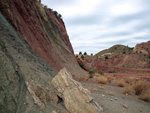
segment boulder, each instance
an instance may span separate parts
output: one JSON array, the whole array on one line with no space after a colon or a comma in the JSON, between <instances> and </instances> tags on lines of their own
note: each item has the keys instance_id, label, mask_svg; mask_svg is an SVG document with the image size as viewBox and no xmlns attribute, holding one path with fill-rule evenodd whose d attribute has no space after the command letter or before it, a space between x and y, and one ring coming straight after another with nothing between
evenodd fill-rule
<instances>
[{"instance_id":1,"label":"boulder","mask_svg":"<svg viewBox=\"0 0 150 113\"><path fill-rule=\"evenodd\" d=\"M60 101L58 102L63 102L67 110L72 113L102 113L103 111L101 107L95 102L91 96L91 95L90 91L82 87L82 85L78 82L73 79L71 75L66 69L67 68L64 68L52 79L52 83L55 89L55 93L56 93Z\"/></svg>"}]
</instances>

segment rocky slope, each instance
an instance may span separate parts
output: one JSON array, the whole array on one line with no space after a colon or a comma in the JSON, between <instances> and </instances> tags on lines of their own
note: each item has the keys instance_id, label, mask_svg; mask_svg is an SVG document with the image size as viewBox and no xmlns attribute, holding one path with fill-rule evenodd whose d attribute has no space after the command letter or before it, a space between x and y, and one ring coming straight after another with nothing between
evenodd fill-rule
<instances>
[{"instance_id":1,"label":"rocky slope","mask_svg":"<svg viewBox=\"0 0 150 113\"><path fill-rule=\"evenodd\" d=\"M109 72L116 70L116 68L140 68L149 69L150 67L150 51L149 53L150 47L150 41L147 41L149 42L138 44L136 45L134 49L132 48L127 47L122 45L117 45L113 46L110 48L102 51L98 53L94 56L84 56L84 60L83 61L80 57L80 60L78 59L79 64L86 70L95 69L95 70L106 71L111 71Z\"/></svg>"},{"instance_id":2,"label":"rocky slope","mask_svg":"<svg viewBox=\"0 0 150 113\"><path fill-rule=\"evenodd\" d=\"M115 45L111 47L108 49L104 49L106 50L101 51L94 56L101 56L104 55L102 56L106 55L117 54L121 54L121 53L125 54L131 52L133 48L130 48L126 46L122 45Z\"/></svg>"},{"instance_id":3,"label":"rocky slope","mask_svg":"<svg viewBox=\"0 0 150 113\"><path fill-rule=\"evenodd\" d=\"M139 53L150 54L150 41L146 42L144 42L136 45L133 51L137 53Z\"/></svg>"},{"instance_id":4,"label":"rocky slope","mask_svg":"<svg viewBox=\"0 0 150 113\"><path fill-rule=\"evenodd\" d=\"M1 0L0 3L0 113L42 113L40 112L46 113L54 111L62 113L66 113L67 111L63 104L57 104L58 100L57 94L55 94L53 86L51 83L53 77L57 74L59 70L65 67L69 70L74 77L79 78L88 74L80 68L74 56L73 50L71 45L66 31L65 26L60 16L55 13L52 10L42 6L40 2L35 0Z\"/></svg>"}]
</instances>

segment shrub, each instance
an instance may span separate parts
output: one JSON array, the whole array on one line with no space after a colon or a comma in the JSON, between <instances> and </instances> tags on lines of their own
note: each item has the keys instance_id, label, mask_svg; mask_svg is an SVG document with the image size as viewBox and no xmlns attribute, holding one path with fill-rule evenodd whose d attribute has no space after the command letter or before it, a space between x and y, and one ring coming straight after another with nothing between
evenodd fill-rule
<instances>
[{"instance_id":1,"label":"shrub","mask_svg":"<svg viewBox=\"0 0 150 113\"><path fill-rule=\"evenodd\" d=\"M127 86L129 87L125 87L123 94L127 94L130 95L132 93L133 89L131 86Z\"/></svg>"},{"instance_id":2,"label":"shrub","mask_svg":"<svg viewBox=\"0 0 150 113\"><path fill-rule=\"evenodd\" d=\"M126 51L121 52L124 54L126 54Z\"/></svg>"},{"instance_id":3,"label":"shrub","mask_svg":"<svg viewBox=\"0 0 150 113\"><path fill-rule=\"evenodd\" d=\"M115 70L110 70L107 72L111 73L115 73L117 71Z\"/></svg>"},{"instance_id":4,"label":"shrub","mask_svg":"<svg viewBox=\"0 0 150 113\"><path fill-rule=\"evenodd\" d=\"M124 80L120 79L122 80L117 80L116 84L118 85L116 86L123 87L125 86L125 84Z\"/></svg>"},{"instance_id":5,"label":"shrub","mask_svg":"<svg viewBox=\"0 0 150 113\"><path fill-rule=\"evenodd\" d=\"M90 69L89 72L89 78L93 78L95 71L96 70Z\"/></svg>"},{"instance_id":6,"label":"shrub","mask_svg":"<svg viewBox=\"0 0 150 113\"><path fill-rule=\"evenodd\" d=\"M109 59L107 54L105 57L105 59Z\"/></svg>"},{"instance_id":7,"label":"shrub","mask_svg":"<svg viewBox=\"0 0 150 113\"><path fill-rule=\"evenodd\" d=\"M79 62L79 65L82 69L83 67L83 63L81 62Z\"/></svg>"},{"instance_id":8,"label":"shrub","mask_svg":"<svg viewBox=\"0 0 150 113\"><path fill-rule=\"evenodd\" d=\"M79 52L79 55L82 55L82 52Z\"/></svg>"},{"instance_id":9,"label":"shrub","mask_svg":"<svg viewBox=\"0 0 150 113\"><path fill-rule=\"evenodd\" d=\"M81 59L84 60L84 56L82 54Z\"/></svg>"},{"instance_id":10,"label":"shrub","mask_svg":"<svg viewBox=\"0 0 150 113\"><path fill-rule=\"evenodd\" d=\"M111 76L109 76L108 75L107 80L109 83L113 82L111 81L115 79Z\"/></svg>"},{"instance_id":11,"label":"shrub","mask_svg":"<svg viewBox=\"0 0 150 113\"><path fill-rule=\"evenodd\" d=\"M118 75L115 74L112 76L116 77Z\"/></svg>"},{"instance_id":12,"label":"shrub","mask_svg":"<svg viewBox=\"0 0 150 113\"><path fill-rule=\"evenodd\" d=\"M89 72L90 74L94 74L95 72L95 70L94 69L90 69Z\"/></svg>"},{"instance_id":13,"label":"shrub","mask_svg":"<svg viewBox=\"0 0 150 113\"><path fill-rule=\"evenodd\" d=\"M107 83L107 77L103 76L102 76L98 78L98 83L105 84Z\"/></svg>"},{"instance_id":14,"label":"shrub","mask_svg":"<svg viewBox=\"0 0 150 113\"><path fill-rule=\"evenodd\" d=\"M104 90L105 89L104 86L100 86L99 88Z\"/></svg>"},{"instance_id":15,"label":"shrub","mask_svg":"<svg viewBox=\"0 0 150 113\"><path fill-rule=\"evenodd\" d=\"M137 81L134 88L136 96L137 95L139 95L147 91L148 89L148 83L145 81L140 80L138 81Z\"/></svg>"},{"instance_id":16,"label":"shrub","mask_svg":"<svg viewBox=\"0 0 150 113\"><path fill-rule=\"evenodd\" d=\"M93 53L91 53L91 56L93 56Z\"/></svg>"},{"instance_id":17,"label":"shrub","mask_svg":"<svg viewBox=\"0 0 150 113\"><path fill-rule=\"evenodd\" d=\"M125 79L125 83L126 83L133 86L135 82L135 79L131 78L133 79L129 78L131 79L127 78Z\"/></svg>"},{"instance_id":18,"label":"shrub","mask_svg":"<svg viewBox=\"0 0 150 113\"><path fill-rule=\"evenodd\" d=\"M80 58L77 58L77 60L80 60Z\"/></svg>"},{"instance_id":19,"label":"shrub","mask_svg":"<svg viewBox=\"0 0 150 113\"><path fill-rule=\"evenodd\" d=\"M99 77L101 75L99 73L95 73L94 76Z\"/></svg>"},{"instance_id":20,"label":"shrub","mask_svg":"<svg viewBox=\"0 0 150 113\"><path fill-rule=\"evenodd\" d=\"M142 93L139 97L139 99L147 102L150 102L150 93L147 93L146 92Z\"/></svg>"},{"instance_id":21,"label":"shrub","mask_svg":"<svg viewBox=\"0 0 150 113\"><path fill-rule=\"evenodd\" d=\"M84 51L84 55L87 55L86 51L85 53Z\"/></svg>"},{"instance_id":22,"label":"shrub","mask_svg":"<svg viewBox=\"0 0 150 113\"><path fill-rule=\"evenodd\" d=\"M104 72L103 71L99 71L97 72L101 75L104 75Z\"/></svg>"}]
</instances>

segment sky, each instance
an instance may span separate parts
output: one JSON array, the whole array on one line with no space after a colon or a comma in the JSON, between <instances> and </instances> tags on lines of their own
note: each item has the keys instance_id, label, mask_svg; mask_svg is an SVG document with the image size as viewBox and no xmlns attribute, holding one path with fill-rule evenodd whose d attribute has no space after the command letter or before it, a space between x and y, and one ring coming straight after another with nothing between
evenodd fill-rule
<instances>
[{"instance_id":1,"label":"sky","mask_svg":"<svg viewBox=\"0 0 150 113\"><path fill-rule=\"evenodd\" d=\"M87 52L89 54L93 53L94 54L95 54L114 45L119 44L125 45L130 47L134 47L137 43L146 42L150 39L150 0L92 0L42 0L42 3L52 9L57 11L58 13L62 15L63 20L65 24L66 28L68 34L75 53L83 52Z\"/></svg>"}]
</instances>

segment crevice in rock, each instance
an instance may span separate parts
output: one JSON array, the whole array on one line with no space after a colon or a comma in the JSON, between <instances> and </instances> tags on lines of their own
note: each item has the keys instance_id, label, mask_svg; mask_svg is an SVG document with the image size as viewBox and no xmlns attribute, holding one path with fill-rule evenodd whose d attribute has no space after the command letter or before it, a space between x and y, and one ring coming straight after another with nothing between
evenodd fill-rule
<instances>
[{"instance_id":1,"label":"crevice in rock","mask_svg":"<svg viewBox=\"0 0 150 113\"><path fill-rule=\"evenodd\" d=\"M63 102L63 99L59 96L57 95L58 100L57 103L58 104Z\"/></svg>"}]
</instances>

